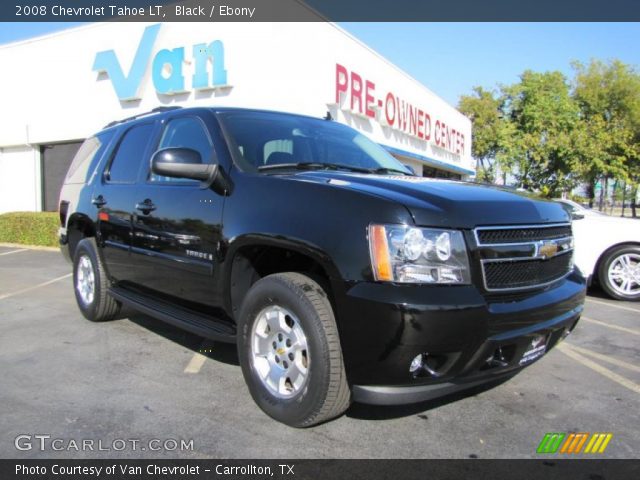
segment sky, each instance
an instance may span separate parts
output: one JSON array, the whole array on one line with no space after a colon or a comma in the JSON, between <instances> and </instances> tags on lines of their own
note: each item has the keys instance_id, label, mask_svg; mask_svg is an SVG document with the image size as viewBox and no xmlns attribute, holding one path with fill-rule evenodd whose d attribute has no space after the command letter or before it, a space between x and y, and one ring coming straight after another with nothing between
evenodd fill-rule
<instances>
[{"instance_id":1,"label":"sky","mask_svg":"<svg viewBox=\"0 0 640 480\"><path fill-rule=\"evenodd\" d=\"M640 70L640 23L339 23L340 26L391 61L452 105L457 105L460 95L471 93L473 86L494 88L499 84L510 84L518 81L518 77L526 68L538 71L559 70L570 77L572 73L571 62L577 60L585 63L594 58L605 60L618 59ZM0 23L0 44L21 40L80 25L79 23Z\"/></svg>"}]
</instances>

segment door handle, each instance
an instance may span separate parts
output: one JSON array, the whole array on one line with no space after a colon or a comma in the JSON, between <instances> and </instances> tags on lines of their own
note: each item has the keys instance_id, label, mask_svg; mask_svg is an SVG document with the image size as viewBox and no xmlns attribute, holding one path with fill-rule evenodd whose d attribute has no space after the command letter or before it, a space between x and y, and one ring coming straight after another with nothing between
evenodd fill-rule
<instances>
[{"instance_id":1,"label":"door handle","mask_svg":"<svg viewBox=\"0 0 640 480\"><path fill-rule=\"evenodd\" d=\"M97 207L100 208L104 206L107 202L103 196L102 195L98 195L98 196L92 199L91 202L93 204Z\"/></svg>"},{"instance_id":2,"label":"door handle","mask_svg":"<svg viewBox=\"0 0 640 480\"><path fill-rule=\"evenodd\" d=\"M136 204L135 208L140 211L141 211L146 214L156 209L156 207L152 202L151 200L147 199L143 200L145 201Z\"/></svg>"}]
</instances>

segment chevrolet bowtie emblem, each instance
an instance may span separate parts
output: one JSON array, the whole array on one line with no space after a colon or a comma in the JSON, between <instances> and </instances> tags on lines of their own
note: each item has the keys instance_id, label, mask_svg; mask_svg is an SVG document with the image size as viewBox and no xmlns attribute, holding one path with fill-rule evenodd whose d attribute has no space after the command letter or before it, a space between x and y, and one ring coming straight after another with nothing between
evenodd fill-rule
<instances>
[{"instance_id":1,"label":"chevrolet bowtie emblem","mask_svg":"<svg viewBox=\"0 0 640 480\"><path fill-rule=\"evenodd\" d=\"M546 258L550 258L556 255L559 251L559 247L557 243L548 241L539 242L537 250L537 255Z\"/></svg>"}]
</instances>

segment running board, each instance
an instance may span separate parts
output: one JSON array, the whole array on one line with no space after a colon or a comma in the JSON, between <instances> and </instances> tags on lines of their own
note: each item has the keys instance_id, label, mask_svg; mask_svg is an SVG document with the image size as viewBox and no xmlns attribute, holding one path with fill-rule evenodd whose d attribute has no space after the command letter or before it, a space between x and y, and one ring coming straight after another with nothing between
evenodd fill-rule
<instances>
[{"instance_id":1,"label":"running board","mask_svg":"<svg viewBox=\"0 0 640 480\"><path fill-rule=\"evenodd\" d=\"M119 287L110 287L109 294L116 300L138 311L195 334L212 340L230 343L236 343L236 331L234 327L214 317L203 315L148 296Z\"/></svg>"}]
</instances>

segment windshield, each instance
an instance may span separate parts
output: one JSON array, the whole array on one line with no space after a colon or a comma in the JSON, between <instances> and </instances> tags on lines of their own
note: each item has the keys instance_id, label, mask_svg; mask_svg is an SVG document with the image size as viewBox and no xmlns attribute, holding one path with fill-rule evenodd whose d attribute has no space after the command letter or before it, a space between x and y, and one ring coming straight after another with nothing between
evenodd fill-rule
<instances>
[{"instance_id":1,"label":"windshield","mask_svg":"<svg viewBox=\"0 0 640 480\"><path fill-rule=\"evenodd\" d=\"M302 164L313 167L332 166L342 166L365 171L381 171L386 170L411 174L410 170L403 165L380 146L356 131L344 125L331 121L271 112L233 111L221 113L219 116L231 141L234 158L243 170L254 171L260 170L273 171L276 165L292 166Z\"/></svg>"}]
</instances>

